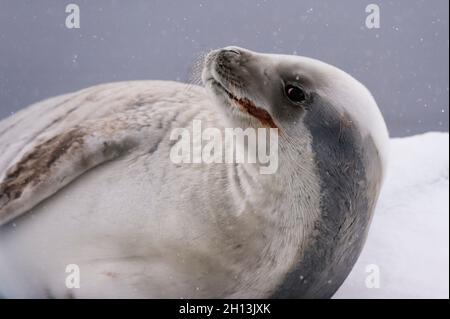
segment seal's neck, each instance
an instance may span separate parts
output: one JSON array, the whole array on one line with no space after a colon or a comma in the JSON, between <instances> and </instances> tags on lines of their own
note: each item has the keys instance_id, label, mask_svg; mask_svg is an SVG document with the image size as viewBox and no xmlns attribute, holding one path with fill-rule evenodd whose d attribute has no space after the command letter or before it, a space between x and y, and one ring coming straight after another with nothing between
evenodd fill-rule
<instances>
[{"instance_id":1,"label":"seal's neck","mask_svg":"<svg viewBox=\"0 0 450 319\"><path fill-rule=\"evenodd\" d=\"M261 189L261 194L265 199L270 198L271 202L267 204L272 208L267 207L272 217L276 218L277 223L293 226L298 223L298 227L304 228L313 223L319 214L318 210L320 198L320 182L316 172L315 157L311 147L311 138L309 133L295 139L284 135L272 136L265 145L258 144L258 153L264 147L263 152L273 161L268 164L259 162L255 163L239 163L239 168L247 174L239 174L242 185L253 185L251 190L253 194L256 186ZM267 210L261 210L261 214L265 214ZM268 146L272 150L266 150Z\"/></svg>"}]
</instances>

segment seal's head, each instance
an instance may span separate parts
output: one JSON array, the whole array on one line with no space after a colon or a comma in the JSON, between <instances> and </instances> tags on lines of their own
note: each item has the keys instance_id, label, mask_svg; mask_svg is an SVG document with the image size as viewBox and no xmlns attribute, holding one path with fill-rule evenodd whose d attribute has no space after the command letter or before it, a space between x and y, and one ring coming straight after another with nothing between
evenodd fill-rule
<instances>
[{"instance_id":1,"label":"seal's head","mask_svg":"<svg viewBox=\"0 0 450 319\"><path fill-rule=\"evenodd\" d=\"M217 104L228 113L233 125L245 127L275 127L279 129L282 137L293 139L304 131L305 126L308 131L321 126L330 127L352 127L363 136L371 136L384 162L384 151L388 136L385 124L377 105L369 91L358 81L343 71L333 66L314 59L298 56L256 53L239 47L226 47L209 53L206 58L202 76L203 83Z\"/></svg>"},{"instance_id":2,"label":"seal's head","mask_svg":"<svg viewBox=\"0 0 450 319\"><path fill-rule=\"evenodd\" d=\"M303 298L323 298L332 296L349 273L363 246L379 192L386 165L386 150L388 135L385 124L377 105L369 91L359 82L343 71L333 66L313 59L297 56L262 54L235 47L227 47L210 53L206 59L202 78L207 90L220 108L225 111L232 126L247 127L274 127L279 129L281 180L285 182L283 189L293 203L289 210L302 220L298 233L305 237L304 243L298 253L298 260L292 264L284 280L273 293L272 297Z\"/></svg>"}]
</instances>

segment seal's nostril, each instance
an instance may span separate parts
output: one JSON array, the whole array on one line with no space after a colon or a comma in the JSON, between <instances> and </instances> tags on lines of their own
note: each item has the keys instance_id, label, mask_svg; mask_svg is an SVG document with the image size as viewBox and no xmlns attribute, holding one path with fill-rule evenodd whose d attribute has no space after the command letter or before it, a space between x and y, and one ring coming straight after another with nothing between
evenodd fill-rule
<instances>
[{"instance_id":1,"label":"seal's nostril","mask_svg":"<svg viewBox=\"0 0 450 319\"><path fill-rule=\"evenodd\" d=\"M240 50L238 48L232 47L228 47L221 49L217 55L217 59L216 61L224 66L228 66L228 67L237 63L240 63L242 55Z\"/></svg>"},{"instance_id":2,"label":"seal's nostril","mask_svg":"<svg viewBox=\"0 0 450 319\"><path fill-rule=\"evenodd\" d=\"M223 47L223 51L229 53L235 54L237 55L241 55L242 53L240 49L240 48L233 46L229 46L224 48Z\"/></svg>"},{"instance_id":3,"label":"seal's nostril","mask_svg":"<svg viewBox=\"0 0 450 319\"><path fill-rule=\"evenodd\" d=\"M225 50L231 53L235 53L233 54L240 55L241 54L240 51L239 51L235 49L227 49Z\"/></svg>"}]
</instances>

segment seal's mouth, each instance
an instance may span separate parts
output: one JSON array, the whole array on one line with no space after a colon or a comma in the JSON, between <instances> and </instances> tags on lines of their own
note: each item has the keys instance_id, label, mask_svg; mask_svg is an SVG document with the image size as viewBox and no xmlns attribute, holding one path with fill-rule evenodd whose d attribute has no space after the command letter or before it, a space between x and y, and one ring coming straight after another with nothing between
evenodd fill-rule
<instances>
[{"instance_id":1,"label":"seal's mouth","mask_svg":"<svg viewBox=\"0 0 450 319\"><path fill-rule=\"evenodd\" d=\"M224 93L228 98L238 106L241 111L245 112L259 120L265 127L274 128L278 128L278 127L273 120L270 114L264 108L256 106L251 100L245 97L238 97L233 94L223 85L217 80L212 77L210 80L214 86Z\"/></svg>"}]
</instances>

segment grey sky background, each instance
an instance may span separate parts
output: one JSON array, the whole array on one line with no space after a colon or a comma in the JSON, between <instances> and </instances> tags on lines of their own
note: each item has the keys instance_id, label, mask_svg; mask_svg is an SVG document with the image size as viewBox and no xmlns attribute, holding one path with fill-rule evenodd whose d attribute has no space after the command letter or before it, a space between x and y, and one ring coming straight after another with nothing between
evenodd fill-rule
<instances>
[{"instance_id":1,"label":"grey sky background","mask_svg":"<svg viewBox=\"0 0 450 319\"><path fill-rule=\"evenodd\" d=\"M448 0L350 1L284 0L278 1L186 1L132 0L128 1L100 0L93 1L81 0L64 1L52 0L0 0L0 120L34 102L56 95L73 91L99 83L127 80L154 79L189 81L192 68L199 55L213 48L236 45L263 52L305 55L316 58L340 67L364 83L374 95L384 115L392 136L404 136L429 131L449 131L449 37ZM67 29L65 25L65 6L70 3L79 4L81 13L81 29ZM381 12L381 29L367 29L365 7L370 3L379 4Z\"/></svg>"}]
</instances>

